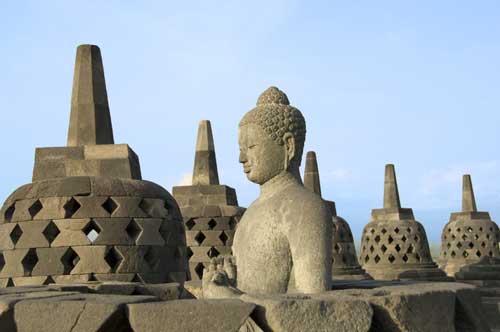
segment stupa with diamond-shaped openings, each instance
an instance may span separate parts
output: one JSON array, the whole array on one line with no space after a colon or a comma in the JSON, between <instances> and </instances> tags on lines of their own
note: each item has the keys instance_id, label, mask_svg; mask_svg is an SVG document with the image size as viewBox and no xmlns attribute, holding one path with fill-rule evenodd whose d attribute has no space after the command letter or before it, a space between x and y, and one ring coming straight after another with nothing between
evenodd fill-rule
<instances>
[{"instance_id":1,"label":"stupa with diamond-shaped openings","mask_svg":"<svg viewBox=\"0 0 500 332\"><path fill-rule=\"evenodd\" d=\"M202 278L204 268L208 266L211 259L222 255L232 255L231 249L235 228L245 209L238 206L236 191L231 187L219 184L219 179L211 123L207 120L202 120L199 124L192 180L192 184L187 186L174 186L172 192L180 207L186 229L187 251L191 280L198 280Z\"/></svg>"},{"instance_id":2,"label":"stupa with diamond-shaped openings","mask_svg":"<svg viewBox=\"0 0 500 332\"><path fill-rule=\"evenodd\" d=\"M41 285L51 283L82 283L90 281L134 281L151 283L182 282L187 278L187 263L184 230L179 209L173 197L162 187L154 183L142 180L138 157L128 145L114 142L100 50L96 45L80 45L77 50L71 105L67 147L37 148L32 183L22 186L11 194L4 203L0 216L0 249L1 255L0 286Z\"/></svg>"},{"instance_id":3,"label":"stupa with diamond-shaped openings","mask_svg":"<svg viewBox=\"0 0 500 332\"><path fill-rule=\"evenodd\" d=\"M372 209L371 220L365 227L362 234L361 251L359 260L362 266L374 279L387 280L410 279L435 280L447 280L445 273L433 262L430 252L425 230L421 224L415 220L412 209L401 207L394 166L390 164L385 166L384 199L384 207L380 209Z\"/></svg>"}]
</instances>

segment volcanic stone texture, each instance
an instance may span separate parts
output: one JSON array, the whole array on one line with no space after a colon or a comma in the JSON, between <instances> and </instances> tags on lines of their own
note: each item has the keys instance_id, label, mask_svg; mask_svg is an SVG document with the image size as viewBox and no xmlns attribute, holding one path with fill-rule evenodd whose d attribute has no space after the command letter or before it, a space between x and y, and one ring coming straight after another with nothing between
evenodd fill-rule
<instances>
[{"instance_id":1,"label":"volcanic stone texture","mask_svg":"<svg viewBox=\"0 0 500 332\"><path fill-rule=\"evenodd\" d=\"M442 233L442 239L440 259L440 263L447 274L454 277L458 271L465 266L479 262L482 258L487 257L500 258L500 253L498 244L500 240L500 233L497 224L491 220L488 212L478 212L477 209L470 175L463 175L462 204L462 211L451 214L449 222L445 226ZM478 265L474 269L478 271ZM493 263L498 260L492 260ZM491 278L484 276L488 279L492 279ZM497 278L500 279L500 274Z\"/></svg>"},{"instance_id":2,"label":"volcanic stone texture","mask_svg":"<svg viewBox=\"0 0 500 332\"><path fill-rule=\"evenodd\" d=\"M384 208L372 210L371 220L364 228L362 236L360 262L365 270L375 279L389 280L404 279L443 280L447 279L445 274L432 260L425 231L422 225L414 219L412 209L401 208L395 173L393 165L386 165L384 191Z\"/></svg>"},{"instance_id":3,"label":"volcanic stone texture","mask_svg":"<svg viewBox=\"0 0 500 332\"><path fill-rule=\"evenodd\" d=\"M332 254L332 275L334 280L367 279L371 278L361 267L358 261L354 241L350 227L346 220L337 215L335 202L324 200L328 206L332 215L333 229ZM309 151L306 155L306 160L304 176L304 186L321 196L321 188L320 179L316 155L315 151Z\"/></svg>"},{"instance_id":4,"label":"volcanic stone texture","mask_svg":"<svg viewBox=\"0 0 500 332\"><path fill-rule=\"evenodd\" d=\"M189 260L189 268L191 280L201 280L205 268L211 259L223 255L232 255L231 250L235 229L245 209L238 206L237 198L235 190L228 186L219 184L213 136L210 122L204 119L199 125L192 182L191 186L177 186L173 188L173 194L180 207L186 231L187 253Z\"/></svg>"}]
</instances>

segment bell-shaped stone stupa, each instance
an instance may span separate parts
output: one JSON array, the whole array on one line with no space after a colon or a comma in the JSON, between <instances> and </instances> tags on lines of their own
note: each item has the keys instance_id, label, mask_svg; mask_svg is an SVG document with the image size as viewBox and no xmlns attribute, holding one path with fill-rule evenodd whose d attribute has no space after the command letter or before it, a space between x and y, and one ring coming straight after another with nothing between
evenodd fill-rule
<instances>
[{"instance_id":1,"label":"bell-shaped stone stupa","mask_svg":"<svg viewBox=\"0 0 500 332\"><path fill-rule=\"evenodd\" d=\"M335 202L324 200L328 206L332 215L333 228L332 245L332 274L334 280L362 280L371 278L361 267L358 262L353 238L351 230L346 220L337 215ZM319 173L315 151L309 151L306 155L306 160L304 176L304 186L321 196L321 189Z\"/></svg>"},{"instance_id":2,"label":"bell-shaped stone stupa","mask_svg":"<svg viewBox=\"0 0 500 332\"><path fill-rule=\"evenodd\" d=\"M394 165L386 165L385 170L384 195L384 207L380 209L372 209L370 222L365 226L362 236L360 262L365 270L375 279L387 280L408 279L439 280L447 280L446 274L432 261L425 231L422 225L414 219L413 211L409 208L401 208L395 172Z\"/></svg>"},{"instance_id":3,"label":"bell-shaped stone stupa","mask_svg":"<svg viewBox=\"0 0 500 332\"><path fill-rule=\"evenodd\" d=\"M500 258L498 243L500 239L499 229L495 222L492 221L488 212L478 212L477 209L470 175L463 175L462 203L462 212L451 213L450 220L443 229L440 259L441 266L448 275L453 276L463 267L474 263L478 263L483 257L489 257Z\"/></svg>"},{"instance_id":4,"label":"bell-shaped stone stupa","mask_svg":"<svg viewBox=\"0 0 500 332\"><path fill-rule=\"evenodd\" d=\"M189 260L191 280L201 280L204 268L208 266L211 259L222 255L232 255L231 249L235 228L245 209L238 206L237 198L235 190L228 186L219 184L219 180L211 124L208 120L202 120L199 124L192 181L192 186L179 186L173 187L173 194L180 207L186 229L187 245L187 253Z\"/></svg>"},{"instance_id":5,"label":"bell-shaped stone stupa","mask_svg":"<svg viewBox=\"0 0 500 332\"><path fill-rule=\"evenodd\" d=\"M3 206L0 216L0 286L38 285L50 283L80 283L90 281L137 281L155 283L186 280L187 267L185 236L178 205L167 191L154 183L142 180L138 157L127 144L114 144L101 55L99 47L91 45L81 45L77 49L67 147L37 148L32 183L22 186L9 196Z\"/></svg>"}]
</instances>

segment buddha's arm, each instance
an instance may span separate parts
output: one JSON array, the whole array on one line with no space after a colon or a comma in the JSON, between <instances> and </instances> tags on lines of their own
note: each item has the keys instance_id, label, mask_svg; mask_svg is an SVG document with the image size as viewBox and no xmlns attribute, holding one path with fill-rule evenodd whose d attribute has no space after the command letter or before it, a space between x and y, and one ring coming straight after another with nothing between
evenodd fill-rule
<instances>
[{"instance_id":1,"label":"buddha's arm","mask_svg":"<svg viewBox=\"0 0 500 332\"><path fill-rule=\"evenodd\" d=\"M331 289L331 262L332 258L331 253L332 229L331 218L327 210L326 206L303 206L300 211L300 219L298 225L291 225L292 228L289 234L289 240L294 269L295 284L297 291L308 293L316 293Z\"/></svg>"}]
</instances>

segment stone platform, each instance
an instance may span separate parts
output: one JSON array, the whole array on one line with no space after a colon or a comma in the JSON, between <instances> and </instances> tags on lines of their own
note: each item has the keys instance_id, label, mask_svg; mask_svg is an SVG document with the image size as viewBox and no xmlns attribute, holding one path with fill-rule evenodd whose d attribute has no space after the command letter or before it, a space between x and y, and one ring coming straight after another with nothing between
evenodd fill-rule
<instances>
[{"instance_id":1,"label":"stone platform","mask_svg":"<svg viewBox=\"0 0 500 332\"><path fill-rule=\"evenodd\" d=\"M495 319L489 314L484 316L479 292L474 286L460 283L385 282L375 281L338 282L335 287L339 289L315 295L298 294L250 296L244 294L240 299L214 300L195 299L192 293L199 282L187 283L186 289L175 283L150 285L137 283L97 282L75 285L59 285L12 287L0 289L0 331L56 331L60 332L81 331L112 332L173 331L237 332L280 331L292 332L299 331L355 331L378 332L404 331L419 332L438 331L443 332L490 331L486 318Z\"/></svg>"}]
</instances>

